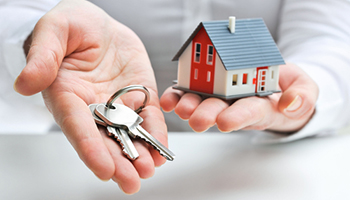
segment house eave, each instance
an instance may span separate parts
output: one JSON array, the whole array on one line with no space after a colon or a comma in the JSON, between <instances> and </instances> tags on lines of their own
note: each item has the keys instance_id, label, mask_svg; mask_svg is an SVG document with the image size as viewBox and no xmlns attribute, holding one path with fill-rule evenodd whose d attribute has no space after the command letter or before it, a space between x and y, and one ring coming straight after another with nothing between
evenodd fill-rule
<instances>
[{"instance_id":1,"label":"house eave","mask_svg":"<svg viewBox=\"0 0 350 200\"><path fill-rule=\"evenodd\" d=\"M179 50L173 58L172 61L178 61L178 60L187 47L191 42L194 37L196 36L199 31L203 26L203 25L202 21L197 27L186 41Z\"/></svg>"}]
</instances>

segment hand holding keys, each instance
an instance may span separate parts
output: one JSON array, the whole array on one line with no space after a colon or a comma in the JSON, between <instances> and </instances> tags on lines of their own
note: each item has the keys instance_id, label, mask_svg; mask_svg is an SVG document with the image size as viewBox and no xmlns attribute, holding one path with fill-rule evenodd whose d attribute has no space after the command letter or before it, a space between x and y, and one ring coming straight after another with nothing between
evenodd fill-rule
<instances>
[{"instance_id":1,"label":"hand holding keys","mask_svg":"<svg viewBox=\"0 0 350 200\"><path fill-rule=\"evenodd\" d=\"M118 91L108 100L107 104L90 104L89 107L92 114L97 124L101 125L106 127L108 132L109 136L113 136L119 141L125 155L131 160L137 159L139 155L131 140L129 136L133 138L139 138L144 140L160 153L162 156L171 161L174 160L175 155L144 129L139 125L144 121L138 114L145 107L149 100L149 92L145 87L136 85L132 85L124 88ZM122 95L130 91L142 91L145 95L145 99L142 106L135 111L128 107L124 105L120 104L113 104L114 101Z\"/></svg>"}]
</instances>

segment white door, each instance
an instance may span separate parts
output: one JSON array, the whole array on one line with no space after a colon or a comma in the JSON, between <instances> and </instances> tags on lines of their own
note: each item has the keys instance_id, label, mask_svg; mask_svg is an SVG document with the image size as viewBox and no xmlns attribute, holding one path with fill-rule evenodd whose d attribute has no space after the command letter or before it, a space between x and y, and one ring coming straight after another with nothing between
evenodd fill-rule
<instances>
[{"instance_id":1,"label":"white door","mask_svg":"<svg viewBox=\"0 0 350 200\"><path fill-rule=\"evenodd\" d=\"M258 69L258 76L257 87L257 91L255 92L265 92L266 90L266 83L267 73L267 69Z\"/></svg>"}]
</instances>

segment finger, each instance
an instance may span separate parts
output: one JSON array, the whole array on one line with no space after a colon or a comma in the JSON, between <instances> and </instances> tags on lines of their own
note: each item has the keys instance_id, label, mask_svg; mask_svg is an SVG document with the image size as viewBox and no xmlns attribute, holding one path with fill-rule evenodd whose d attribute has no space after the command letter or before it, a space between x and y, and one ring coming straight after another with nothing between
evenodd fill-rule
<instances>
[{"instance_id":1,"label":"finger","mask_svg":"<svg viewBox=\"0 0 350 200\"><path fill-rule=\"evenodd\" d=\"M73 94L69 93L63 93L59 95L50 95L48 89L43 92L44 98L48 96L52 99L46 99L47 104L53 114L56 121L60 126L62 130L78 154L81 159L91 171L95 173L96 176L103 180L109 180L113 175L115 171L115 168L113 160L96 126L90 111L85 102Z\"/></svg>"},{"instance_id":2,"label":"finger","mask_svg":"<svg viewBox=\"0 0 350 200\"><path fill-rule=\"evenodd\" d=\"M138 140L133 140L133 143L136 149L139 154L139 156L136 160L132 161L133 164L137 171L140 178L146 179L151 177L154 175L155 169L154 170L155 165L151 154L148 148L148 146L144 141L137 139Z\"/></svg>"},{"instance_id":3,"label":"finger","mask_svg":"<svg viewBox=\"0 0 350 200\"><path fill-rule=\"evenodd\" d=\"M103 134L103 139L108 149L110 154L112 157L114 161L115 167L115 172L113 177L112 178L119 186L122 191L128 194L132 194L138 192L140 188L140 181L138 173L132 163L123 155L121 147L113 140L109 138L108 138L106 134Z\"/></svg>"},{"instance_id":4,"label":"finger","mask_svg":"<svg viewBox=\"0 0 350 200\"><path fill-rule=\"evenodd\" d=\"M176 90L170 87L169 88L165 90L165 91L162 95L160 99L160 105L165 112L171 112L176 106L180 100L184 92L180 91L181 90Z\"/></svg>"},{"instance_id":5,"label":"finger","mask_svg":"<svg viewBox=\"0 0 350 200\"><path fill-rule=\"evenodd\" d=\"M144 120L143 124L142 122L142 127L147 131L156 139L165 146L168 147L168 141L167 128L165 122L164 117L160 109L155 106L147 106L140 114L140 115ZM151 153L154 163L155 166L160 166L166 162L165 158L161 156L157 150L156 150L151 146L148 147L150 153Z\"/></svg>"},{"instance_id":6,"label":"finger","mask_svg":"<svg viewBox=\"0 0 350 200\"><path fill-rule=\"evenodd\" d=\"M273 125L274 123L278 123L278 114L277 110L273 105L277 105L277 101L278 97L275 93L272 97L264 98L256 97L252 97L241 99L237 101L218 115L217 122L218 129L223 132L227 132L239 130L248 127L255 129L262 130L266 129Z\"/></svg>"},{"instance_id":7,"label":"finger","mask_svg":"<svg viewBox=\"0 0 350 200\"><path fill-rule=\"evenodd\" d=\"M68 34L68 28L64 24L62 18L58 19L49 13L42 17L36 25L32 34L32 43L27 58L27 64L15 81L14 87L17 92L24 95L31 95L41 91L48 87L55 80L57 73L65 54Z\"/></svg>"},{"instance_id":8,"label":"finger","mask_svg":"<svg viewBox=\"0 0 350 200\"><path fill-rule=\"evenodd\" d=\"M176 106L174 111L181 119L188 120L193 113L199 105L201 103L202 99L201 97L195 94L191 93L185 93L181 98L177 105Z\"/></svg>"},{"instance_id":9,"label":"finger","mask_svg":"<svg viewBox=\"0 0 350 200\"><path fill-rule=\"evenodd\" d=\"M206 99L201 103L200 104L191 116L189 120L189 124L194 131L198 132L202 132L215 125L216 121L218 115L229 106L228 103L220 99L214 98L209 98L207 99Z\"/></svg>"},{"instance_id":10,"label":"finger","mask_svg":"<svg viewBox=\"0 0 350 200\"><path fill-rule=\"evenodd\" d=\"M284 115L292 119L299 119L306 116L304 115L309 115L313 112L314 106L318 97L318 89L317 85L306 73L296 66L291 64L286 65L288 66L281 66L280 73L280 85L283 93L279 101L278 108Z\"/></svg>"}]
</instances>

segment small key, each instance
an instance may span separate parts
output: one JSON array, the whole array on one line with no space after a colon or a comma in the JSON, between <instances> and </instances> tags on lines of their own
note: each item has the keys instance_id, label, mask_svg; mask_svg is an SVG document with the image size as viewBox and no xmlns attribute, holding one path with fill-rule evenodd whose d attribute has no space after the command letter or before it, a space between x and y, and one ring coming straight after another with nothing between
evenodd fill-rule
<instances>
[{"instance_id":1,"label":"small key","mask_svg":"<svg viewBox=\"0 0 350 200\"><path fill-rule=\"evenodd\" d=\"M107 124L96 115L94 111L95 111L95 109L98 104L90 104L89 107L92 114L94 118L96 124L98 124L106 127L109 136L114 136L120 144L122 148L124 155L126 155L129 159L134 160L138 158L140 156L139 155L128 134L126 130L110 126Z\"/></svg>"},{"instance_id":2,"label":"small key","mask_svg":"<svg viewBox=\"0 0 350 200\"><path fill-rule=\"evenodd\" d=\"M130 108L124 105L120 104L113 104L114 108L109 108L102 104L97 105L95 110L95 114L99 117L106 123L111 126L129 130L128 133L134 138L140 138L147 142L155 148L162 156L171 161L174 160L175 154L172 152L157 140L150 134L139 125L143 120L137 113Z\"/></svg>"}]
</instances>

